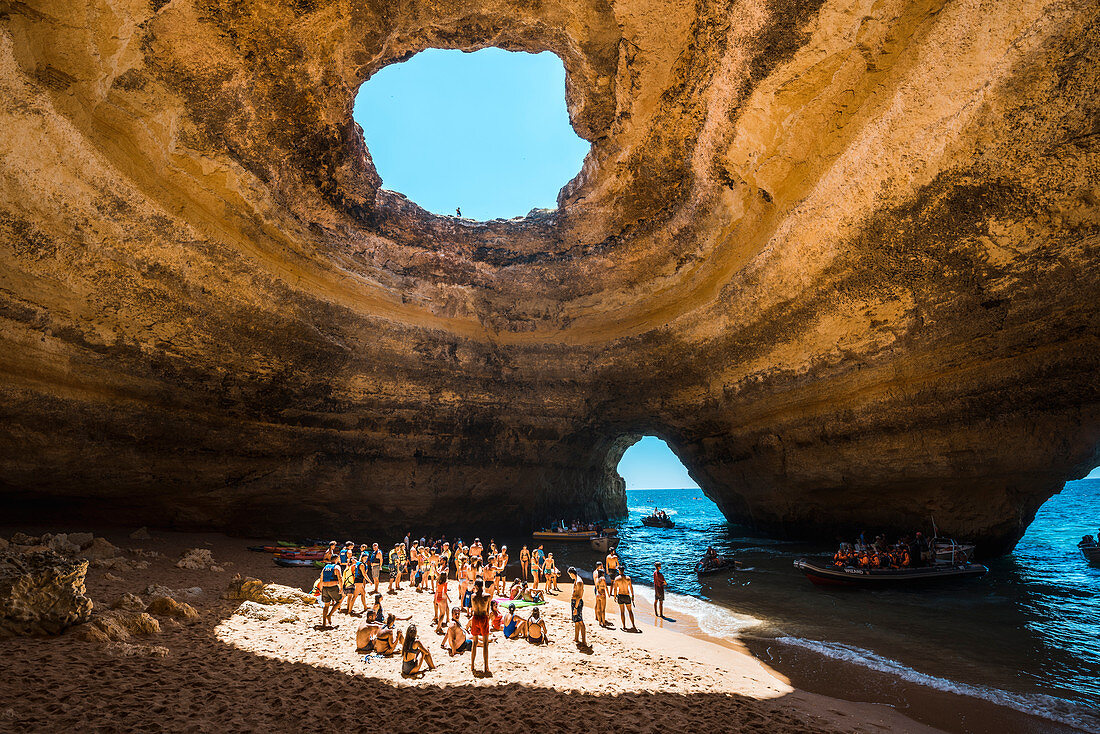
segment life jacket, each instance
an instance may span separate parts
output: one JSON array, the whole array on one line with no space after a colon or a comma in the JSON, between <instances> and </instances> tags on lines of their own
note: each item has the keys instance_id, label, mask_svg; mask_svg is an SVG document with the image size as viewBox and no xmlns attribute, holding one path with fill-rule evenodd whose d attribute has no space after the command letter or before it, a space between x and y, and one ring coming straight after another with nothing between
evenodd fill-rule
<instances>
[{"instance_id":1,"label":"life jacket","mask_svg":"<svg viewBox=\"0 0 1100 734\"><path fill-rule=\"evenodd\" d=\"M337 568L336 564L328 563L322 570L322 579L324 583L335 582L339 580Z\"/></svg>"},{"instance_id":2,"label":"life jacket","mask_svg":"<svg viewBox=\"0 0 1100 734\"><path fill-rule=\"evenodd\" d=\"M859 560L859 566L866 569L870 564L870 560L868 554L865 552L860 555Z\"/></svg>"},{"instance_id":3,"label":"life jacket","mask_svg":"<svg viewBox=\"0 0 1100 734\"><path fill-rule=\"evenodd\" d=\"M908 550L903 550L900 554L900 565L903 567L908 567L911 563L911 558Z\"/></svg>"},{"instance_id":4,"label":"life jacket","mask_svg":"<svg viewBox=\"0 0 1100 734\"><path fill-rule=\"evenodd\" d=\"M365 564L361 558L355 565L354 570L354 579L357 584L365 582Z\"/></svg>"}]
</instances>

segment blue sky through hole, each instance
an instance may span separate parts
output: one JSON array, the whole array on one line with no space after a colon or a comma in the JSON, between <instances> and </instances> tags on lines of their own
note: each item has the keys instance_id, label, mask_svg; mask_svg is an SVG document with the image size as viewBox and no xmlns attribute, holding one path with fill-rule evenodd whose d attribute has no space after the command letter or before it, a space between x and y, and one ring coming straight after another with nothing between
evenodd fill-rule
<instances>
[{"instance_id":1,"label":"blue sky through hole","mask_svg":"<svg viewBox=\"0 0 1100 734\"><path fill-rule=\"evenodd\" d=\"M361 87L354 108L354 119L363 127L366 143L386 189L400 192L422 207L437 214L454 215L457 206L466 218L482 220L526 215L531 208L555 208L559 189L578 173L590 144L577 136L570 125L565 104L565 72L561 60L552 53L529 54L492 48L469 53L431 49L422 52L407 61L384 67Z\"/></svg>"},{"instance_id":2,"label":"blue sky through hole","mask_svg":"<svg viewBox=\"0 0 1100 734\"><path fill-rule=\"evenodd\" d=\"M626 481L627 489L664 489L697 488L698 486L689 476L686 469L664 441L654 436L645 436L625 452L618 466L618 472Z\"/></svg>"}]
</instances>

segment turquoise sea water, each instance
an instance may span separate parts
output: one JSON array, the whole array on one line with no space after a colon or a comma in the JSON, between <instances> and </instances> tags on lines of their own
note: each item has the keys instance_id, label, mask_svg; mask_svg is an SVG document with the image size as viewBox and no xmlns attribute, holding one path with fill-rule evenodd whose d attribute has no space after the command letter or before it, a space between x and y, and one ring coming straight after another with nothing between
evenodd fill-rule
<instances>
[{"instance_id":1,"label":"turquoise sea water","mask_svg":"<svg viewBox=\"0 0 1100 734\"><path fill-rule=\"evenodd\" d=\"M1075 545L1086 532L1096 533L1100 520L1100 478L1067 483L1063 492L1046 502L1013 554L990 562L990 573L982 579L921 590L827 590L815 587L791 566L798 557L832 555L832 547L768 539L728 522L699 489L628 491L629 517L621 521L619 554L637 581L650 578L654 561L660 560L672 593L668 606L696 617L705 631L717 636L741 635L767 638L888 674L905 681L972 696L1088 730L1100 731L1100 568L1088 566ZM696 577L692 565L709 544L742 560L744 568L727 576ZM670 512L677 527L667 530L644 528L639 520L656 505ZM596 554L584 549L562 547L559 552L576 565L590 567Z\"/></svg>"}]
</instances>

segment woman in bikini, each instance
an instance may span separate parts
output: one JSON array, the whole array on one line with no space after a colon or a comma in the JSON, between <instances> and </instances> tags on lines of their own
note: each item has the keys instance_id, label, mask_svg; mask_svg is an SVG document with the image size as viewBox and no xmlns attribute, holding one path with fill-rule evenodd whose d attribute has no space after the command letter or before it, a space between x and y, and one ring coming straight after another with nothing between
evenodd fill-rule
<instances>
[{"instance_id":1,"label":"woman in bikini","mask_svg":"<svg viewBox=\"0 0 1100 734\"><path fill-rule=\"evenodd\" d=\"M401 671L403 676L410 676L423 672L425 663L428 670L434 670L435 667L429 652L417 638L417 629L415 625L409 625L405 634L401 657L402 661L402 667Z\"/></svg>"},{"instance_id":2,"label":"woman in bikini","mask_svg":"<svg viewBox=\"0 0 1100 734\"><path fill-rule=\"evenodd\" d=\"M387 616L385 624L376 634L373 641L374 647L374 651L378 654L386 656L394 654L404 639L403 633L395 628L395 624L397 617L392 613ZM405 621L412 617L405 617Z\"/></svg>"},{"instance_id":3,"label":"woman in bikini","mask_svg":"<svg viewBox=\"0 0 1100 734\"><path fill-rule=\"evenodd\" d=\"M526 545L523 545L519 554L519 558L521 567L521 579L525 580L530 577L530 567L531 555Z\"/></svg>"},{"instance_id":4,"label":"woman in bikini","mask_svg":"<svg viewBox=\"0 0 1100 734\"><path fill-rule=\"evenodd\" d=\"M537 608L532 611L531 616L526 625L525 636L529 643L538 645L550 643L545 622L541 619L539 610Z\"/></svg>"},{"instance_id":5,"label":"woman in bikini","mask_svg":"<svg viewBox=\"0 0 1100 734\"><path fill-rule=\"evenodd\" d=\"M434 595L434 607L435 617L433 620L436 626L436 630L437 634L444 634L442 625L447 619L447 612L449 605L449 596L447 590L447 573L444 571L440 574L438 583L436 585Z\"/></svg>"}]
</instances>

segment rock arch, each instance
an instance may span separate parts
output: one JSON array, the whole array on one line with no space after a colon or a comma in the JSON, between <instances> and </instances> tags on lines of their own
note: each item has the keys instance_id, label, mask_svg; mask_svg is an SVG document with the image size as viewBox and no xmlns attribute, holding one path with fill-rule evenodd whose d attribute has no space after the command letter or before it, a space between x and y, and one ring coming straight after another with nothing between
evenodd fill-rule
<instances>
[{"instance_id":1,"label":"rock arch","mask_svg":"<svg viewBox=\"0 0 1100 734\"><path fill-rule=\"evenodd\" d=\"M993 13L973 2L622 2L570 0L429 4L377 2L54 2L12 6L0 16L3 176L0 182L0 493L9 505L57 501L137 523L258 531L367 524L383 529L413 522L521 523L562 501L611 512L616 491L605 468L620 429L655 420L674 434L685 461L726 513L785 534L823 534L861 524L900 530L933 511L941 527L1003 550L1018 538L1040 502L1093 460L1099 443L1097 211L1097 18L1091 3L1001 3ZM562 190L557 212L476 225L433 215L382 189L350 113L355 90L372 72L426 47L487 47L557 52L567 64L570 119L594 147L580 175Z\"/></svg>"}]
</instances>

